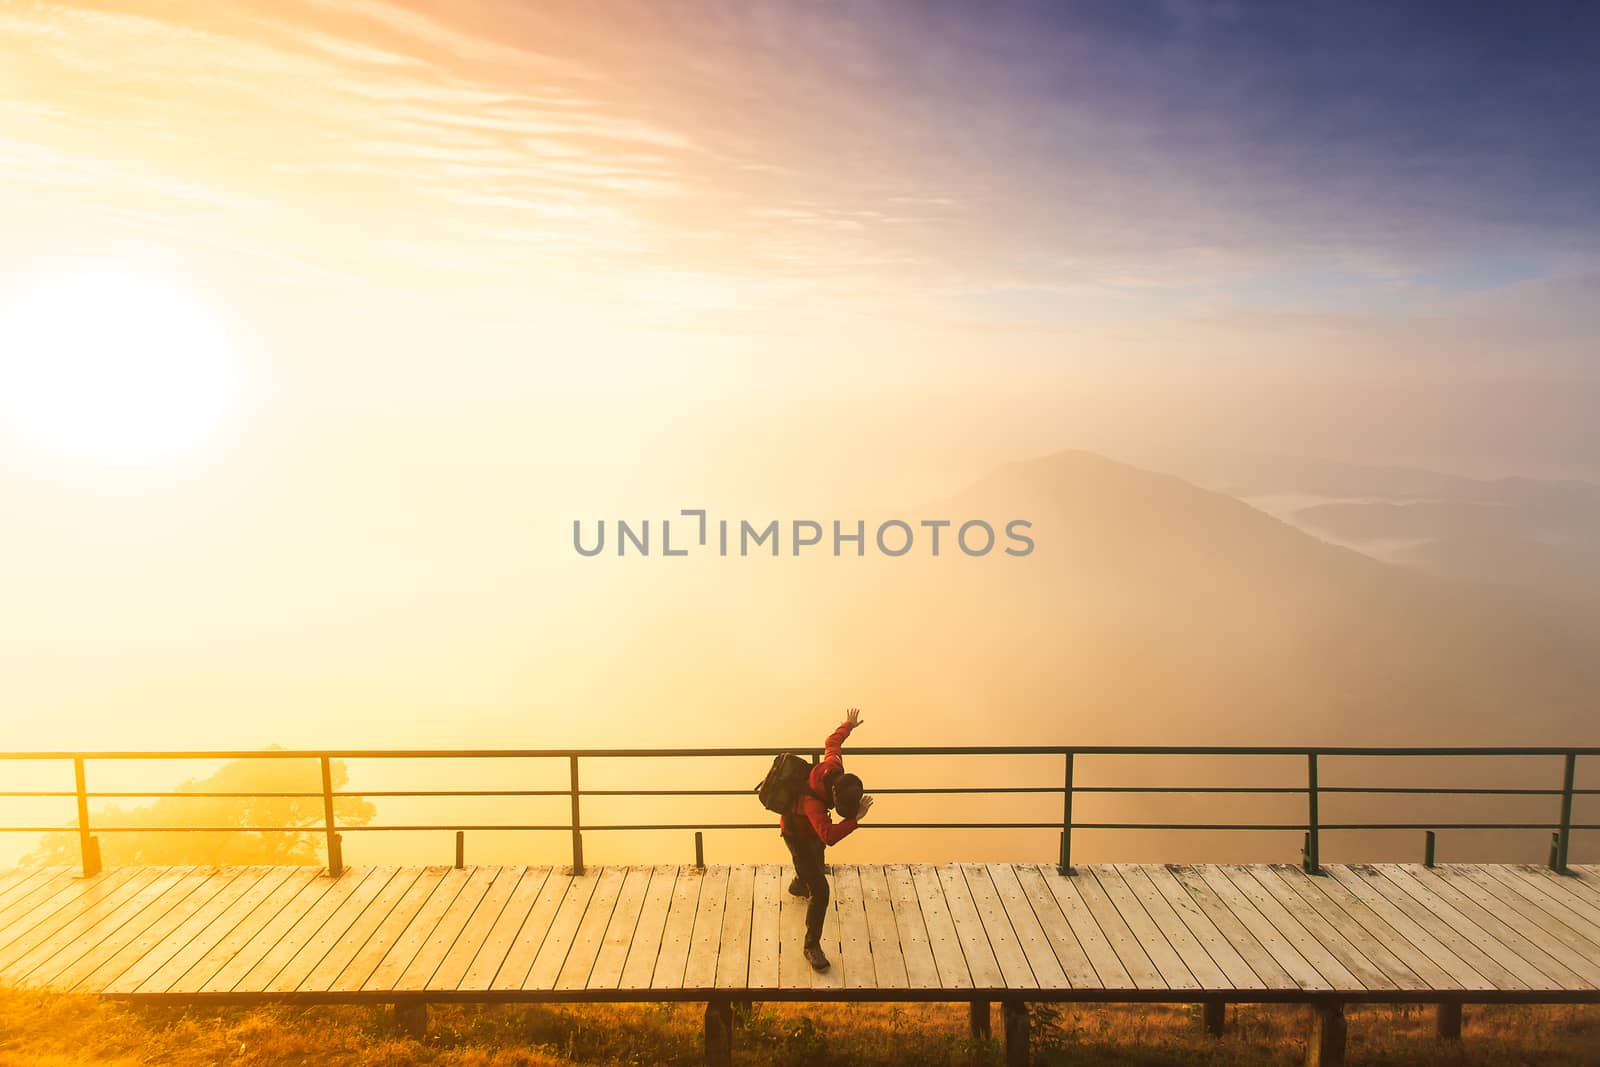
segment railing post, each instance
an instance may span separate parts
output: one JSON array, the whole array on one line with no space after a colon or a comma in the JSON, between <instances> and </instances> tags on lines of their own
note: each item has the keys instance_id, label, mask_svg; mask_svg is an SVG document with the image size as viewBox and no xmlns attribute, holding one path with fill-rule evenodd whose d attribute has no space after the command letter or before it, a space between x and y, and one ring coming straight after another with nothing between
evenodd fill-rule
<instances>
[{"instance_id":1,"label":"railing post","mask_svg":"<svg viewBox=\"0 0 1600 1067\"><path fill-rule=\"evenodd\" d=\"M335 879L343 873L342 848L335 821L331 765L330 756L321 756L320 761L328 872Z\"/></svg>"},{"instance_id":2,"label":"railing post","mask_svg":"<svg viewBox=\"0 0 1600 1067\"><path fill-rule=\"evenodd\" d=\"M1553 866L1558 873L1564 874L1568 873L1568 858L1571 832L1573 800L1575 783L1576 753L1569 752L1565 755L1560 824Z\"/></svg>"},{"instance_id":3,"label":"railing post","mask_svg":"<svg viewBox=\"0 0 1600 1067\"><path fill-rule=\"evenodd\" d=\"M1061 874L1066 875L1071 872L1071 837L1073 820L1074 768L1074 753L1068 750L1064 758L1064 782L1062 828L1060 840L1059 869Z\"/></svg>"},{"instance_id":4,"label":"railing post","mask_svg":"<svg viewBox=\"0 0 1600 1067\"><path fill-rule=\"evenodd\" d=\"M1425 832L1425 867L1431 868L1435 866L1436 852L1436 836L1435 831L1429 830Z\"/></svg>"},{"instance_id":5,"label":"railing post","mask_svg":"<svg viewBox=\"0 0 1600 1067\"><path fill-rule=\"evenodd\" d=\"M85 761L83 757L79 756L73 758L77 807L81 865L84 877L90 877L100 872L101 865L97 841L91 835L87 793Z\"/></svg>"},{"instance_id":6,"label":"railing post","mask_svg":"<svg viewBox=\"0 0 1600 1067\"><path fill-rule=\"evenodd\" d=\"M695 831L694 838L695 866L702 869L705 868L703 842L703 831Z\"/></svg>"},{"instance_id":7,"label":"railing post","mask_svg":"<svg viewBox=\"0 0 1600 1067\"><path fill-rule=\"evenodd\" d=\"M1310 874L1320 874L1320 853L1318 799L1318 758L1316 752L1308 753L1308 822L1303 861L1303 869Z\"/></svg>"},{"instance_id":8,"label":"railing post","mask_svg":"<svg viewBox=\"0 0 1600 1067\"><path fill-rule=\"evenodd\" d=\"M455 834L455 861L454 865L456 869L464 869L464 831L457 830Z\"/></svg>"},{"instance_id":9,"label":"railing post","mask_svg":"<svg viewBox=\"0 0 1600 1067\"><path fill-rule=\"evenodd\" d=\"M572 867L575 874L581 875L584 871L581 833L579 765L577 756L572 754L569 758L570 780L572 848L573 860Z\"/></svg>"}]
</instances>

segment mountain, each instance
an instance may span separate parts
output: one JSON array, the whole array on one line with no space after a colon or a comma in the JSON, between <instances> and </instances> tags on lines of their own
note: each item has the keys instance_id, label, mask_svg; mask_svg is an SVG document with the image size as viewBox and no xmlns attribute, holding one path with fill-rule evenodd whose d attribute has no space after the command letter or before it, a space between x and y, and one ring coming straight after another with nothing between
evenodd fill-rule
<instances>
[{"instance_id":1,"label":"mountain","mask_svg":"<svg viewBox=\"0 0 1600 1067\"><path fill-rule=\"evenodd\" d=\"M782 722L812 706L856 702L884 709L879 716L914 725L913 736L879 736L879 743L1026 742L1252 744L1256 743L1539 744L1600 736L1591 723L1600 673L1585 641L1560 613L1508 591L1426 575L1329 544L1225 494L1082 452L1068 452L1003 467L949 499L898 513L903 520L1028 520L1036 547L1029 556L968 558L947 544L936 559L921 544L901 558L813 553L673 559L595 559L627 597L604 620L606 657L585 697L596 706L645 694L682 712L706 702L764 709ZM758 713L728 726L739 737L770 738Z\"/></svg>"}]
</instances>

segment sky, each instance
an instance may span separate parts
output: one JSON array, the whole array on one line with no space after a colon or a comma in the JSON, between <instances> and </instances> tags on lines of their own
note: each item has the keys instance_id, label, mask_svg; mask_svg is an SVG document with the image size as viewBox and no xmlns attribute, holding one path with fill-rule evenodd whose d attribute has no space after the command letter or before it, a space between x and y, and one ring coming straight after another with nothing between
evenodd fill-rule
<instances>
[{"instance_id":1,"label":"sky","mask_svg":"<svg viewBox=\"0 0 1600 1067\"><path fill-rule=\"evenodd\" d=\"M1073 446L1125 452L1234 448L1458 471L1599 478L1600 305L1600 18L1589 4L900 3L406 2L399 0L127 0L97 4L0 0L0 603L0 670L15 744L179 744L203 729L214 744L436 743L463 720L406 718L420 707L463 709L503 744L594 729L580 718L527 726L525 649L568 647L571 517L705 506L888 510L950 494L1001 463Z\"/></svg>"}]
</instances>

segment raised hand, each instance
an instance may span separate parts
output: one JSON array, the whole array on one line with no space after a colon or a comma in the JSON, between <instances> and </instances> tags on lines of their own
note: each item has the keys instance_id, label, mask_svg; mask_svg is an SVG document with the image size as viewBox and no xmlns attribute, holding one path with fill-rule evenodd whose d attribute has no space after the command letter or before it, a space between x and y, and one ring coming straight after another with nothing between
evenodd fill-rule
<instances>
[{"instance_id":1,"label":"raised hand","mask_svg":"<svg viewBox=\"0 0 1600 1067\"><path fill-rule=\"evenodd\" d=\"M852 707L847 709L846 716L846 722L850 725L852 729L864 723L860 716L860 709Z\"/></svg>"},{"instance_id":2,"label":"raised hand","mask_svg":"<svg viewBox=\"0 0 1600 1067\"><path fill-rule=\"evenodd\" d=\"M868 794L861 797L856 816L855 816L858 821L866 816L874 801L872 795Z\"/></svg>"}]
</instances>

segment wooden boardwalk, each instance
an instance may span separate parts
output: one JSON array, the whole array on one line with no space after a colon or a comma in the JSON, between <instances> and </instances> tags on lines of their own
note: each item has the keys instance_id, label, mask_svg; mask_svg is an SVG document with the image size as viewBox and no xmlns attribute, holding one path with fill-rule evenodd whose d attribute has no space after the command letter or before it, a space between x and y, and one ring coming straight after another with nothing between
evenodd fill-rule
<instances>
[{"instance_id":1,"label":"wooden boardwalk","mask_svg":"<svg viewBox=\"0 0 1600 1067\"><path fill-rule=\"evenodd\" d=\"M942 1000L1600 1002L1600 868L1575 866L1567 877L1539 867L1504 865L1329 865L1315 878L1292 866L1089 865L1062 876L1053 865L834 865L833 898L823 941L834 967L816 974L800 956L805 902L786 893L789 872L780 866L601 867L576 876L563 867L351 868L335 879L316 867L115 868L86 879L70 868L21 868L0 872L0 983L138 998L338 1000Z\"/></svg>"}]
</instances>

